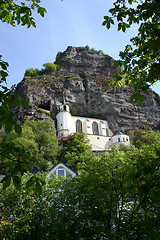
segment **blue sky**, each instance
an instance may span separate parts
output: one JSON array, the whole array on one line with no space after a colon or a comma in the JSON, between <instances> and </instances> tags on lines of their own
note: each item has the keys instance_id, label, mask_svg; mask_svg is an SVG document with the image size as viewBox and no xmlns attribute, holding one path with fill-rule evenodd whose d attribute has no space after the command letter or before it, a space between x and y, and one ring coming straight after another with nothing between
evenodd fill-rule
<instances>
[{"instance_id":1,"label":"blue sky","mask_svg":"<svg viewBox=\"0 0 160 240\"><path fill-rule=\"evenodd\" d=\"M0 23L0 30L1 34L0 39L0 53L5 61L9 62L9 68L8 87L21 81L23 78L25 70L29 68L42 68L43 63L55 61L56 53L65 51L68 46L75 46L75 47L88 45L92 48L99 50L101 49L107 54L116 59L118 59L119 51L124 50L124 46L128 43L130 38L136 34L136 26L128 30L127 33L118 32L116 26L114 26L109 30L102 26L103 16L108 14L108 10L112 7L114 0L42 0L40 5L46 7L47 13L44 18L40 17L38 14L34 13L37 28L31 28L27 29L26 27L18 26L14 27L10 26L5 23ZM160 86L158 85L153 89L160 94Z\"/></svg>"}]
</instances>

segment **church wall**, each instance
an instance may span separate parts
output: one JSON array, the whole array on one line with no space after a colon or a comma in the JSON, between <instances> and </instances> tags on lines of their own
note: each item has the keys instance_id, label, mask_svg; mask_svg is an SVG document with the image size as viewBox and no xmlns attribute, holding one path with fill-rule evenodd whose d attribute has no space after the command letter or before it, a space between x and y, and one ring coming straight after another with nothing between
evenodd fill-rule
<instances>
[{"instance_id":1,"label":"church wall","mask_svg":"<svg viewBox=\"0 0 160 240\"><path fill-rule=\"evenodd\" d=\"M93 122L96 122L98 124L99 134L101 136L106 136L106 129L108 129L109 135L112 136L113 136L113 134L111 130L109 129L107 121L102 120L98 119L90 118L79 117L75 116L71 116L71 133L75 133L76 131L76 121L79 120L82 122L82 126L83 126L82 128L83 132L89 135L92 135L93 133L92 126Z\"/></svg>"},{"instance_id":2,"label":"church wall","mask_svg":"<svg viewBox=\"0 0 160 240\"><path fill-rule=\"evenodd\" d=\"M103 151L107 150L112 143L111 139L110 137L100 136L93 135L89 135L87 136L90 141L90 145L92 146L92 150L95 151Z\"/></svg>"},{"instance_id":3,"label":"church wall","mask_svg":"<svg viewBox=\"0 0 160 240\"><path fill-rule=\"evenodd\" d=\"M61 112L59 112L56 117L57 121L57 126L58 136L67 136L71 133L70 129L71 131L71 114L69 112L63 111Z\"/></svg>"},{"instance_id":4,"label":"church wall","mask_svg":"<svg viewBox=\"0 0 160 240\"><path fill-rule=\"evenodd\" d=\"M129 136L125 135L126 134L122 134L120 135L116 135L112 137L112 144L121 144L122 143L126 145L130 145L130 143Z\"/></svg>"},{"instance_id":5,"label":"church wall","mask_svg":"<svg viewBox=\"0 0 160 240\"><path fill-rule=\"evenodd\" d=\"M110 149L110 146L115 144L117 145L121 144L130 145L130 143L129 136L120 133L120 132L113 136L113 132L109 129L108 122L104 120L93 118L88 118L75 116L71 116L68 105L63 105L59 107L59 111L61 111L56 115L57 121L57 127L58 137L66 137L71 134L74 134L75 132L86 133L90 141L90 145L92 146L93 151L104 151Z\"/></svg>"}]
</instances>

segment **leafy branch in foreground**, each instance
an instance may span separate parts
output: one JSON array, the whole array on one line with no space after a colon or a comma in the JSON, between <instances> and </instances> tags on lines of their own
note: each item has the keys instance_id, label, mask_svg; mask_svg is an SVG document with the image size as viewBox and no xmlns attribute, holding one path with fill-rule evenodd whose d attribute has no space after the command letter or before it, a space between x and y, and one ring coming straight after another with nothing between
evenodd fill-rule
<instances>
[{"instance_id":1,"label":"leafy branch in foreground","mask_svg":"<svg viewBox=\"0 0 160 240\"><path fill-rule=\"evenodd\" d=\"M133 87L134 93L131 97L131 100L136 102L138 101L141 103L145 98L143 93L149 92L150 87L158 81L160 80L160 50L159 46L160 42L160 2L155 0L130 0L126 1L122 0L118 0L114 2L114 7L109 10L111 16L104 16L104 21L102 25L107 27L108 30L117 20L118 24L118 31L122 31L124 32L134 24L138 24L138 35L130 39L131 44L127 45L124 51L121 51L119 55L120 56L120 60L116 62L116 66L122 67L122 72L116 74L116 80L110 83L111 86L118 85L122 85L122 82Z\"/></svg>"},{"instance_id":2,"label":"leafy branch in foreground","mask_svg":"<svg viewBox=\"0 0 160 240\"><path fill-rule=\"evenodd\" d=\"M26 108L28 107L27 101L19 95L15 94L14 89L8 89L6 86L7 82L6 79L8 75L8 71L7 69L9 65L8 63L2 60L2 56L0 54L0 129L1 131L5 130L6 134L10 133L14 127L15 132L20 135L22 130L20 124L18 124L16 117L11 114L11 108L15 105L19 106L21 105ZM7 144L0 141L0 160L1 168L6 167L5 176L3 179L3 184L4 188L8 187L12 179L16 188L20 190L21 182L21 177L24 172L30 171L31 167L31 162L33 167L33 161L30 161L30 155L23 149L17 148L12 144ZM38 0L25 0L21 1L7 0L0 0L0 20L12 26L20 25L30 27L36 27L34 19L32 16L32 13L35 9L43 18L47 10L38 4L42 1ZM40 190L40 180L35 180L37 190Z\"/></svg>"},{"instance_id":3,"label":"leafy branch in foreground","mask_svg":"<svg viewBox=\"0 0 160 240\"><path fill-rule=\"evenodd\" d=\"M13 26L21 24L22 26L26 25L28 29L31 26L36 27L36 25L33 17L32 16L32 12L33 10L37 10L37 13L41 15L43 18L46 11L47 10L39 5L40 1L41 0L25 0L22 2L19 1L19 4L16 3L16 1L10 0L1 0L0 5L0 21L1 19L3 23L4 22Z\"/></svg>"}]
</instances>

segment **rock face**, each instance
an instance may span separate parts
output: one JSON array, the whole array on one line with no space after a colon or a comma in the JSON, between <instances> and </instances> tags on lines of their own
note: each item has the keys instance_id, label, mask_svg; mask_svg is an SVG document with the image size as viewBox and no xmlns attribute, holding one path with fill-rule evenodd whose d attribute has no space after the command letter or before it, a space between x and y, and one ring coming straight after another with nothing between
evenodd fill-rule
<instances>
[{"instance_id":1,"label":"rock face","mask_svg":"<svg viewBox=\"0 0 160 240\"><path fill-rule=\"evenodd\" d=\"M109 87L109 82L113 79L113 75L117 70L114 66L114 59L107 55L105 55L99 51L92 51L85 47L68 47L66 51L62 53L58 53L56 59L56 64L60 66L59 70L51 74L33 77L29 77L25 78L18 84L16 92L29 100L30 109L24 109L15 110L20 121L23 121L27 119L41 119L48 118L54 120L57 112L57 106L63 103L63 99L70 107L71 114L77 116L92 117L107 120L112 131L122 131L127 134L129 131L141 126L146 126L156 130L159 126L160 120L160 106L157 100L157 95L151 91L147 96L147 100L140 105L131 103L130 98L132 91L131 87L125 86L121 88L114 88ZM46 111L50 111L51 115L49 118Z\"/></svg>"}]
</instances>

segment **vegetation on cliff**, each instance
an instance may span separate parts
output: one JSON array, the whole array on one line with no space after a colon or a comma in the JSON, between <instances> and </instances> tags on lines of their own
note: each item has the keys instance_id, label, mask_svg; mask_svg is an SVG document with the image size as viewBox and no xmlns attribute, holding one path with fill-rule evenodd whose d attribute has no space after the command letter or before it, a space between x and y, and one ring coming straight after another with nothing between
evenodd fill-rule
<instances>
[{"instance_id":1,"label":"vegetation on cliff","mask_svg":"<svg viewBox=\"0 0 160 240\"><path fill-rule=\"evenodd\" d=\"M49 63L44 63L43 66L43 68L39 70L40 69L35 68L34 70L33 68L27 69L26 70L24 74L24 76L29 76L31 77L40 75L49 74L53 72L56 72L59 68L59 66L54 63L48 62Z\"/></svg>"}]
</instances>

